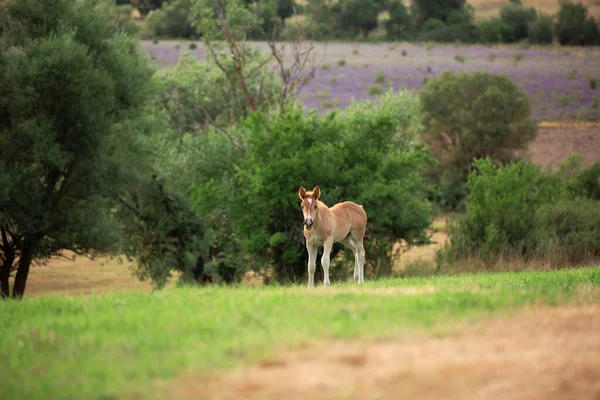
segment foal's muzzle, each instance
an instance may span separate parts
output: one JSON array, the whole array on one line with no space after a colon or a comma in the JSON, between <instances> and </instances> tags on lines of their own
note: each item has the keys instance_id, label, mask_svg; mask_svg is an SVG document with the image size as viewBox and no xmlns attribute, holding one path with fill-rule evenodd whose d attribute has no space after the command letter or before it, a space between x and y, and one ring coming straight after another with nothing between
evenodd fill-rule
<instances>
[{"instance_id":1,"label":"foal's muzzle","mask_svg":"<svg viewBox=\"0 0 600 400\"><path fill-rule=\"evenodd\" d=\"M313 223L312 219L308 219L304 220L304 222L305 227L309 230L312 229Z\"/></svg>"}]
</instances>

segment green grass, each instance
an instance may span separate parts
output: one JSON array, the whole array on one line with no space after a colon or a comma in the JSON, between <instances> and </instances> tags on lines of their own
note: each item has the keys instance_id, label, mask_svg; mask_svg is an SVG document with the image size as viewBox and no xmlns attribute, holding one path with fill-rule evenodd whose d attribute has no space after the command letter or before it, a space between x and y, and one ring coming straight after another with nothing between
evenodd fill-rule
<instances>
[{"instance_id":1,"label":"green grass","mask_svg":"<svg viewBox=\"0 0 600 400\"><path fill-rule=\"evenodd\" d=\"M79 297L46 296L15 302L0 302L0 363L3 375L0 381L0 398L55 399L108 399L125 395L144 398L152 397L152 382L158 379L172 379L184 372L205 373L241 363L253 362L300 343L326 339L355 338L386 338L402 336L416 331L431 332L437 327L461 321L515 311L529 305L545 304L552 305L600 300L600 267L547 272L532 272L468 275L432 278L384 279L362 285L346 284L309 291L302 287L236 288L176 288L152 293L137 291Z\"/></svg>"}]
</instances>

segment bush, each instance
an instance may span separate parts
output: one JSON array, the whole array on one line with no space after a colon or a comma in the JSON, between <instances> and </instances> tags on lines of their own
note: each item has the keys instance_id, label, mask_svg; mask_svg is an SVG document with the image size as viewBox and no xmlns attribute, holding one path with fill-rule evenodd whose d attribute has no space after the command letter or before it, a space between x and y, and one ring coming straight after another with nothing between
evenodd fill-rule
<instances>
[{"instance_id":1,"label":"bush","mask_svg":"<svg viewBox=\"0 0 600 400\"><path fill-rule=\"evenodd\" d=\"M585 46L600 44L600 33L594 17L587 17L587 7L580 3L575 4L570 1L565 1L561 3L557 19L556 30L558 39L561 45L580 45Z\"/></svg>"},{"instance_id":2,"label":"bush","mask_svg":"<svg viewBox=\"0 0 600 400\"><path fill-rule=\"evenodd\" d=\"M502 7L500 11L500 20L512 28L514 35L515 41L519 41L527 38L528 32L528 27L530 23L536 20L537 14L534 8L527 8L520 4L513 4L507 4Z\"/></svg>"},{"instance_id":3,"label":"bush","mask_svg":"<svg viewBox=\"0 0 600 400\"><path fill-rule=\"evenodd\" d=\"M539 241L550 240L552 248L560 250L561 261L567 263L579 263L600 256L600 201L582 198L560 201L555 204L547 204L541 207L536 214L538 235L542 235Z\"/></svg>"},{"instance_id":4,"label":"bush","mask_svg":"<svg viewBox=\"0 0 600 400\"><path fill-rule=\"evenodd\" d=\"M554 24L552 19L550 16L541 14L536 20L529 23L528 28L528 42L536 44L552 44L554 36L553 30Z\"/></svg>"},{"instance_id":5,"label":"bush","mask_svg":"<svg viewBox=\"0 0 600 400\"><path fill-rule=\"evenodd\" d=\"M305 276L307 255L305 248L297 196L298 187L320 185L323 194L321 199L330 206L340 201L351 200L363 205L369 216L368 238L365 244L367 254L366 273L372 276L385 275L391 272L393 243L402 237L410 243L425 243L431 208L425 198L421 165L428 160L425 152L413 143L419 128L418 102L408 91L393 95L388 92L379 100L379 105L366 101L354 103L344 111L335 111L320 119L314 114L306 116L301 108L290 104L284 114L278 113L270 117L262 113L252 114L244 123L244 138L248 151L236 174L236 190L232 191L231 207L237 233L247 251L262 260L259 264L272 267L274 276L279 281L299 281ZM348 276L349 270L333 268L332 273L341 278Z\"/></svg>"},{"instance_id":6,"label":"bush","mask_svg":"<svg viewBox=\"0 0 600 400\"><path fill-rule=\"evenodd\" d=\"M95 7L100 11L106 13L109 17L107 20L108 23L113 25L116 29L121 30L128 34L133 35L137 34L139 30L139 26L134 20L131 15L133 10L132 6L128 4L119 5L115 5L115 2L111 0L102 0L97 2Z\"/></svg>"},{"instance_id":7,"label":"bush","mask_svg":"<svg viewBox=\"0 0 600 400\"><path fill-rule=\"evenodd\" d=\"M283 30L280 35L281 40L294 41L298 41L298 29L307 39L311 38L315 40L325 40L330 39L333 34L333 29L331 24L317 21L311 21L310 24L305 15L300 15L291 17L286 20Z\"/></svg>"},{"instance_id":8,"label":"bush","mask_svg":"<svg viewBox=\"0 0 600 400\"><path fill-rule=\"evenodd\" d=\"M600 255L600 202L589 197L586 185L591 175L598 179L600 172L596 167L581 171L576 163L569 159L558 173L543 172L539 167L530 162L520 162L501 167L497 166L489 158L476 161L468 180L469 191L465 215L451 226L449 244L438 253L439 261L454 262L472 257L481 257L489 266L500 257L523 257L527 260L538 257L561 256L561 262L581 260L581 256Z\"/></svg>"},{"instance_id":9,"label":"bush","mask_svg":"<svg viewBox=\"0 0 600 400\"><path fill-rule=\"evenodd\" d=\"M157 80L161 95L159 99L160 106L166 111L171 126L179 132L195 132L206 125L208 115L213 122L220 126L225 126L247 115L249 111L248 104L242 96L236 96L231 93L226 76L214 63L198 60L188 55L183 55L175 66L162 72ZM268 70L259 69L247 81L252 93L260 93L256 105L268 107L271 101L277 101L274 93L278 93L280 82ZM264 59L261 55L249 49L246 58L248 69L260 65Z\"/></svg>"},{"instance_id":10,"label":"bush","mask_svg":"<svg viewBox=\"0 0 600 400\"><path fill-rule=\"evenodd\" d=\"M535 137L537 130L536 122L531 119L531 108L528 96L506 76L489 74L485 72L476 72L469 74L463 72L455 73L445 72L436 78L429 80L420 95L424 116L425 131L423 139L438 162L436 171L431 171L431 176L437 177L438 182L445 180L445 187L448 193L440 193L442 203L457 205L455 195L464 191L460 188L466 180L473 159L489 156L497 163L504 163L514 159L518 150L525 149L530 141ZM456 188L452 188L450 177L455 180Z\"/></svg>"},{"instance_id":11,"label":"bush","mask_svg":"<svg viewBox=\"0 0 600 400\"><path fill-rule=\"evenodd\" d=\"M414 30L414 22L408 11L407 7L400 1L392 1L388 8L389 18L385 23L385 30L388 39L395 40L408 40L413 38L415 33Z\"/></svg>"},{"instance_id":12,"label":"bush","mask_svg":"<svg viewBox=\"0 0 600 400\"><path fill-rule=\"evenodd\" d=\"M516 41L514 31L512 27L499 19L495 18L490 20L481 22L479 25L480 35L480 41L485 44L500 43L512 43Z\"/></svg>"},{"instance_id":13,"label":"bush","mask_svg":"<svg viewBox=\"0 0 600 400\"><path fill-rule=\"evenodd\" d=\"M411 9L417 28L420 29L429 19L436 19L442 22L448 22L448 17L453 11L464 12L466 0L448 0L444 1L434 0L414 0L411 4Z\"/></svg>"},{"instance_id":14,"label":"bush","mask_svg":"<svg viewBox=\"0 0 600 400\"><path fill-rule=\"evenodd\" d=\"M185 39L197 38L199 37L189 18L192 0L174 0L174 1L166 3L160 8L156 10L145 19L145 37L156 37L174 39L178 38Z\"/></svg>"},{"instance_id":15,"label":"bush","mask_svg":"<svg viewBox=\"0 0 600 400\"><path fill-rule=\"evenodd\" d=\"M453 25L447 25L439 20L431 19L424 24L422 30L417 37L418 40L423 41L428 41L450 43L458 41L464 43L474 43L478 41L480 36L479 28L475 25L469 22Z\"/></svg>"}]
</instances>

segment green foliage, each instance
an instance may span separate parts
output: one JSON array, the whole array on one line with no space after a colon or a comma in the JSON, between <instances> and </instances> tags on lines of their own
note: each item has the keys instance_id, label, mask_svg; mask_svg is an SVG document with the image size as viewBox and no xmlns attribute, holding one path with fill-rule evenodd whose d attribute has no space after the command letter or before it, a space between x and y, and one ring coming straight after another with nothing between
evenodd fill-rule
<instances>
[{"instance_id":1,"label":"green foliage","mask_svg":"<svg viewBox=\"0 0 600 400\"><path fill-rule=\"evenodd\" d=\"M205 229L199 217L190 210L185 198L167 191L161 181L155 177L150 184L145 182L124 200L129 205L120 209L119 217L126 221L122 229L124 239L122 251L136 262L134 272L140 280L150 279L155 287L159 288L166 284L173 271L181 272L181 282L205 279L204 267L208 258L208 247L205 241Z\"/></svg>"},{"instance_id":2,"label":"green foliage","mask_svg":"<svg viewBox=\"0 0 600 400\"><path fill-rule=\"evenodd\" d=\"M590 78L589 81L589 85L590 89L595 90L596 90L597 86L597 80L594 78Z\"/></svg>"},{"instance_id":3,"label":"green foliage","mask_svg":"<svg viewBox=\"0 0 600 400\"><path fill-rule=\"evenodd\" d=\"M597 24L594 18L587 16L587 7L580 3L574 3L570 1L561 2L557 18L556 30L558 39L561 45L580 45L584 46L600 44L600 32Z\"/></svg>"},{"instance_id":4,"label":"green foliage","mask_svg":"<svg viewBox=\"0 0 600 400\"><path fill-rule=\"evenodd\" d=\"M392 266L391 250L395 239L404 238L411 244L426 241L425 230L429 223L431 208L424 198L424 182L421 165L428 160L423 150L412 143L419 130L418 102L407 92L394 95L388 93L383 95L378 105L368 102L355 103L342 112L332 112L320 120L316 115L305 116L300 108L290 105L284 114L278 113L269 118L262 113L252 114L244 123L244 138L248 151L236 173L236 188L231 199L232 215L246 250L273 268L275 278L280 281L299 281L305 275L307 256L302 233L301 215L298 205L297 191L299 186L319 185L323 193L322 200L330 206L340 201L351 200L363 205L369 216L368 239L366 244L367 260L367 273L373 276L389 274ZM347 271L334 269L333 273L345 278Z\"/></svg>"},{"instance_id":5,"label":"green foliage","mask_svg":"<svg viewBox=\"0 0 600 400\"><path fill-rule=\"evenodd\" d=\"M283 20L284 20L290 17L294 14L295 1L293 0L277 0L276 3L277 15Z\"/></svg>"},{"instance_id":6,"label":"green foliage","mask_svg":"<svg viewBox=\"0 0 600 400\"><path fill-rule=\"evenodd\" d=\"M407 8L401 0L394 0L389 2L387 9L390 18L385 22L386 38L393 40L406 40L414 38L414 22Z\"/></svg>"},{"instance_id":7,"label":"green foliage","mask_svg":"<svg viewBox=\"0 0 600 400\"><path fill-rule=\"evenodd\" d=\"M525 7L521 4L510 3L503 6L500 11L500 20L512 28L515 41L519 41L527 38L528 32L528 27L531 22L535 21L537 17L537 13L535 9Z\"/></svg>"},{"instance_id":8,"label":"green foliage","mask_svg":"<svg viewBox=\"0 0 600 400\"><path fill-rule=\"evenodd\" d=\"M374 82L377 83L383 83L386 81L387 77L385 73L386 72L380 71L375 74Z\"/></svg>"},{"instance_id":9,"label":"green foliage","mask_svg":"<svg viewBox=\"0 0 600 400\"><path fill-rule=\"evenodd\" d=\"M479 22L480 36L480 41L485 44L502 43L512 43L516 41L515 33L512 27L498 18L494 18L480 23Z\"/></svg>"},{"instance_id":10,"label":"green foliage","mask_svg":"<svg viewBox=\"0 0 600 400\"><path fill-rule=\"evenodd\" d=\"M358 35L365 37L371 31L377 27L378 18L378 14L385 9L383 0L375 0L366 2L361 0L340 0L332 6L332 13L336 21L336 31L340 32L351 37Z\"/></svg>"},{"instance_id":11,"label":"green foliage","mask_svg":"<svg viewBox=\"0 0 600 400\"><path fill-rule=\"evenodd\" d=\"M428 19L437 19L443 22L448 22L448 17L452 11L465 12L466 0L413 0L411 5L412 9L412 14L414 17L416 26L419 30Z\"/></svg>"},{"instance_id":12,"label":"green foliage","mask_svg":"<svg viewBox=\"0 0 600 400\"><path fill-rule=\"evenodd\" d=\"M202 128L210 122L222 127L226 126L246 116L249 111L248 104L244 98L238 94L231 91L227 77L219 67L208 56L208 62L198 60L191 56L183 55L175 66L160 73L157 82L160 94L159 101L160 106L167 112L169 122L173 128L180 132L196 132ZM256 95L255 102L260 106L269 107L276 98L274 94L279 91L280 83L268 70L255 68L264 61L264 57L251 49L247 49L246 59L248 70L256 69L256 72L247 78L247 84L251 92ZM229 65L225 64L226 68L233 69L233 63L230 59ZM231 77L235 79L233 72Z\"/></svg>"},{"instance_id":13,"label":"green foliage","mask_svg":"<svg viewBox=\"0 0 600 400\"><path fill-rule=\"evenodd\" d=\"M123 31L131 35L138 33L139 27L131 15L133 10L132 6L128 4L117 4L112 0L98 0L95 7L101 12L108 14L107 23L112 24L115 28Z\"/></svg>"},{"instance_id":14,"label":"green foliage","mask_svg":"<svg viewBox=\"0 0 600 400\"><path fill-rule=\"evenodd\" d=\"M115 252L118 237L108 203L120 194L126 185L129 171L121 162L120 155L135 145L138 131L137 122L142 116L150 94L152 70L135 41L119 33L92 4L73 0L52 1L10 1L3 17L3 31L0 58L0 182L5 182L0 193L0 227L4 249L2 261L2 296L8 296L8 269L17 269L12 296L21 297L24 291L30 262L44 260L67 249L89 256L98 251Z\"/></svg>"},{"instance_id":15,"label":"green foliage","mask_svg":"<svg viewBox=\"0 0 600 400\"><path fill-rule=\"evenodd\" d=\"M423 139L437 160L438 164L431 176L439 182L444 182L440 200L443 205L453 208L459 205L456 201L457 195L465 193L462 185L466 181L473 159L489 156L497 163L504 163L514 159L515 151L526 148L528 143L535 137L537 130L536 122L531 119L530 102L526 94L506 76L477 72L471 74L443 72L439 77L429 80L426 86L420 93L421 102L424 113L425 132Z\"/></svg>"},{"instance_id":16,"label":"green foliage","mask_svg":"<svg viewBox=\"0 0 600 400\"><path fill-rule=\"evenodd\" d=\"M576 160L568 160L558 173L543 172L539 167L529 162L520 162L497 168L490 158L475 161L473 172L469 176L468 185L469 191L465 215L451 228L449 245L440 252L440 260L452 262L471 257L480 257L488 264L503 256L531 258L553 254L563 256L562 262L581 260L583 256L600 254L600 229L598 223L600 219L600 202L591 196L598 196L600 185L598 179L600 172L597 165L590 169L581 171Z\"/></svg>"},{"instance_id":17,"label":"green foliage","mask_svg":"<svg viewBox=\"0 0 600 400\"><path fill-rule=\"evenodd\" d=\"M383 92L383 90L380 85L374 84L375 85L371 85L368 90L368 94L371 96L380 96Z\"/></svg>"},{"instance_id":18,"label":"green foliage","mask_svg":"<svg viewBox=\"0 0 600 400\"><path fill-rule=\"evenodd\" d=\"M132 6L138 9L142 15L146 15L152 11L160 8L163 4L164 0L130 0L131 6Z\"/></svg>"},{"instance_id":19,"label":"green foliage","mask_svg":"<svg viewBox=\"0 0 600 400\"><path fill-rule=\"evenodd\" d=\"M528 28L528 42L536 44L552 44L554 37L554 22L551 16L540 14L537 19L529 23Z\"/></svg>"},{"instance_id":20,"label":"green foliage","mask_svg":"<svg viewBox=\"0 0 600 400\"><path fill-rule=\"evenodd\" d=\"M173 39L178 38L188 39L199 37L189 18L190 11L193 0L173 0L165 3L161 8L156 10L145 19L145 37L156 37Z\"/></svg>"},{"instance_id":21,"label":"green foliage","mask_svg":"<svg viewBox=\"0 0 600 400\"><path fill-rule=\"evenodd\" d=\"M217 42L225 39L222 23L218 17L222 13L224 22L228 27L227 33L235 40L243 40L248 32L257 28L258 22L252 11L240 0L226 0L215 2L215 0L195 0L192 5L191 12L191 16L194 26L205 42Z\"/></svg>"},{"instance_id":22,"label":"green foliage","mask_svg":"<svg viewBox=\"0 0 600 400\"><path fill-rule=\"evenodd\" d=\"M452 18L452 22L463 21L453 24L447 24L440 20L436 19L430 19L426 21L417 37L418 40L423 41L429 41L450 43L455 42L470 43L474 43L479 40L480 34L478 26L470 22L466 19L458 18ZM461 13L452 13L452 15L458 15Z\"/></svg>"}]
</instances>

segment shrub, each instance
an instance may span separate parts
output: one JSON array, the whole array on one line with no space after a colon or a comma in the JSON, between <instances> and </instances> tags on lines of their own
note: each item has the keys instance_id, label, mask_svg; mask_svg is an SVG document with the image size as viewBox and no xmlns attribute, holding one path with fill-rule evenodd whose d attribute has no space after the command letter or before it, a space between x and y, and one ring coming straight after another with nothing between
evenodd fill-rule
<instances>
[{"instance_id":1,"label":"shrub","mask_svg":"<svg viewBox=\"0 0 600 400\"><path fill-rule=\"evenodd\" d=\"M600 201L582 198L563 200L553 204L546 204L539 208L536 214L538 240L543 243L543 241L550 241L550 245L558 252L563 263L573 263L584 262L591 258L600 257Z\"/></svg>"},{"instance_id":2,"label":"shrub","mask_svg":"<svg viewBox=\"0 0 600 400\"><path fill-rule=\"evenodd\" d=\"M183 55L174 67L162 71L157 80L158 88L162 94L159 100L160 107L164 109L172 128L180 132L195 132L202 128L207 122L207 114L213 122L220 126L225 126L247 115L249 111L247 101L241 96L234 96L229 89L227 78L224 74L214 63L198 60L188 55ZM279 92L280 82L264 69L260 69L248 79L248 84L252 89L252 93L260 93L256 103L261 106L271 104L270 101L277 101L270 94ZM248 49L247 60L249 66L253 65L258 66L263 62L264 57ZM198 104L202 104L202 108L198 108ZM261 88L260 92L255 89Z\"/></svg>"},{"instance_id":3,"label":"shrub","mask_svg":"<svg viewBox=\"0 0 600 400\"><path fill-rule=\"evenodd\" d=\"M529 23L528 28L528 42L536 44L550 44L553 42L554 34L554 24L551 16L541 14L537 19Z\"/></svg>"},{"instance_id":4,"label":"shrub","mask_svg":"<svg viewBox=\"0 0 600 400\"><path fill-rule=\"evenodd\" d=\"M597 80L594 78L590 78L589 81L589 85L590 89L595 90L596 90L597 86Z\"/></svg>"},{"instance_id":5,"label":"shrub","mask_svg":"<svg viewBox=\"0 0 600 400\"><path fill-rule=\"evenodd\" d=\"M447 22L450 15L454 12L464 12L465 10L466 0L449 0L445 1L431 0L416 0L412 2L412 8L411 10L415 20L417 28L421 28L429 19L436 19L442 22Z\"/></svg>"},{"instance_id":6,"label":"shrub","mask_svg":"<svg viewBox=\"0 0 600 400\"><path fill-rule=\"evenodd\" d=\"M389 18L384 24L387 38L393 40L408 40L414 37L415 32L414 29L414 22L408 11L407 7L400 1L394 1L390 3L388 8Z\"/></svg>"},{"instance_id":7,"label":"shrub","mask_svg":"<svg viewBox=\"0 0 600 400\"><path fill-rule=\"evenodd\" d=\"M367 254L366 273L372 276L390 274L392 262L391 252L394 241L404 237L409 243L426 242L425 230L429 223L431 208L424 198L423 189L426 185L423 179L421 165L428 160L426 154L421 148L412 145L419 128L418 102L408 91L393 95L388 91L377 104L365 101L354 103L345 110L333 112L320 119L314 113L307 116L300 107L290 104L284 114L267 115L262 113L252 114L243 124L244 138L248 151L236 172L236 189L231 192L231 206L238 236L248 252L259 259L261 265L272 266L275 279L282 281L300 281L305 276L307 255L304 243L297 194L298 186L312 187L319 184L322 191L322 200L330 206L342 200L352 200L363 205L369 216L368 237L365 244ZM340 268L332 268L333 277L346 277L349 270Z\"/></svg>"},{"instance_id":8,"label":"shrub","mask_svg":"<svg viewBox=\"0 0 600 400\"><path fill-rule=\"evenodd\" d=\"M513 28L509 25L499 19L495 18L490 20L481 22L479 25L480 35L480 41L485 44L500 43L500 42L509 43L515 42L515 36Z\"/></svg>"},{"instance_id":9,"label":"shrub","mask_svg":"<svg viewBox=\"0 0 600 400\"><path fill-rule=\"evenodd\" d=\"M536 122L531 119L531 108L528 96L506 76L489 74L485 72L476 72L469 74L462 72L454 74L446 71L436 78L430 80L420 94L424 117L425 131L423 139L439 163L432 175L439 181L443 179L454 181L458 188L440 194L442 202L452 204L457 193L464 193L461 187L466 180L474 158L489 156L498 164L513 160L516 156L515 152L526 148L529 141L535 137L537 130ZM451 189L453 181L446 181L446 190Z\"/></svg>"},{"instance_id":10,"label":"shrub","mask_svg":"<svg viewBox=\"0 0 600 400\"><path fill-rule=\"evenodd\" d=\"M385 82L387 77L386 76L385 72L380 71L375 74L374 82L377 83L383 83Z\"/></svg>"},{"instance_id":11,"label":"shrub","mask_svg":"<svg viewBox=\"0 0 600 400\"><path fill-rule=\"evenodd\" d=\"M423 41L429 41L450 43L458 41L464 43L474 43L478 41L480 36L479 28L475 25L469 22L452 25L447 25L442 21L435 19L429 19L423 26L422 30L417 37L418 40Z\"/></svg>"},{"instance_id":12,"label":"shrub","mask_svg":"<svg viewBox=\"0 0 600 400\"><path fill-rule=\"evenodd\" d=\"M382 94L383 92L383 88L382 90L381 86L374 84L376 85L371 85L368 90L368 94L371 96L378 96Z\"/></svg>"},{"instance_id":13,"label":"shrub","mask_svg":"<svg viewBox=\"0 0 600 400\"><path fill-rule=\"evenodd\" d=\"M175 0L165 4L160 8L151 13L146 19L144 33L145 37L178 38L190 39L199 37L196 30L192 25L189 18L192 0Z\"/></svg>"},{"instance_id":14,"label":"shrub","mask_svg":"<svg viewBox=\"0 0 600 400\"><path fill-rule=\"evenodd\" d=\"M345 66L346 64L346 60L344 59L340 59L337 64L339 65L337 66Z\"/></svg>"},{"instance_id":15,"label":"shrub","mask_svg":"<svg viewBox=\"0 0 600 400\"><path fill-rule=\"evenodd\" d=\"M115 5L115 2L110 0L102 0L97 2L95 7L101 12L106 13L109 17L106 23L112 24L115 28L123 31L128 34L133 35L137 34L139 30L139 26L131 16L133 8L130 4L121 4Z\"/></svg>"},{"instance_id":16,"label":"shrub","mask_svg":"<svg viewBox=\"0 0 600 400\"><path fill-rule=\"evenodd\" d=\"M462 54L456 54L454 58L457 62L464 63L466 59L465 58Z\"/></svg>"},{"instance_id":17,"label":"shrub","mask_svg":"<svg viewBox=\"0 0 600 400\"><path fill-rule=\"evenodd\" d=\"M600 33L594 17L587 17L587 7L580 3L574 3L570 1L565 1L561 3L557 19L556 29L558 39L561 45L595 45L600 43Z\"/></svg>"},{"instance_id":18,"label":"shrub","mask_svg":"<svg viewBox=\"0 0 600 400\"><path fill-rule=\"evenodd\" d=\"M527 38L529 24L537 19L537 14L534 8L527 8L520 4L516 4L507 4L502 7L500 11L500 20L512 28L514 35L515 41L519 41Z\"/></svg>"},{"instance_id":19,"label":"shrub","mask_svg":"<svg viewBox=\"0 0 600 400\"><path fill-rule=\"evenodd\" d=\"M520 162L500 167L487 158L476 161L468 180L469 195L464 216L451 226L449 243L437 254L441 262L452 262L472 257L480 257L489 265L501 257L523 257L527 260L535 257L562 256L564 262L579 259L581 255L600 255L600 202L593 198L600 190L598 165L586 170L581 170L577 159L569 159L557 173L545 172L531 162Z\"/></svg>"}]
</instances>

